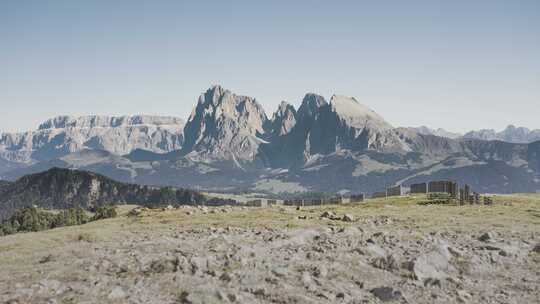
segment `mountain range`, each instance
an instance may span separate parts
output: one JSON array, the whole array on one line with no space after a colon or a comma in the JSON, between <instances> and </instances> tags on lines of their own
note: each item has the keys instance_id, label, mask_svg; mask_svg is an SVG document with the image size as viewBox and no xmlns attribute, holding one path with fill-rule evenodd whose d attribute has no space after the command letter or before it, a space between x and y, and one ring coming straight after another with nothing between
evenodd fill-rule
<instances>
[{"instance_id":1,"label":"mountain range","mask_svg":"<svg viewBox=\"0 0 540 304\"><path fill-rule=\"evenodd\" d=\"M424 126L413 128L412 129L422 134L433 135L455 139L461 138L487 140L487 141L496 140L514 143L531 143L540 140L540 129L531 130L524 127L517 127L513 125L509 125L503 130L498 132L492 129L484 129L472 131L463 134L447 131L441 128L434 129Z\"/></svg>"},{"instance_id":2,"label":"mountain range","mask_svg":"<svg viewBox=\"0 0 540 304\"><path fill-rule=\"evenodd\" d=\"M117 117L95 116L75 117L63 116L46 121L34 132L0 134L0 178L12 181L27 174L44 171L53 167L80 169L99 173L124 182L152 185L167 185L228 192L244 191L269 193L314 191L319 192L373 192L394 184L408 184L421 181L446 178L469 184L477 191L503 193L540 191L540 142L534 142L535 131L514 128L520 135L504 135L503 140L476 133L462 136L441 130L434 131L427 128L395 128L382 117L353 97L334 95L328 101L322 96L311 93L306 94L298 108L286 102L281 102L274 113L268 116L255 98L238 95L219 86L213 86L201 95L186 123L181 118L153 116L129 116ZM503 141L509 139L519 139L519 143Z\"/></svg>"}]
</instances>

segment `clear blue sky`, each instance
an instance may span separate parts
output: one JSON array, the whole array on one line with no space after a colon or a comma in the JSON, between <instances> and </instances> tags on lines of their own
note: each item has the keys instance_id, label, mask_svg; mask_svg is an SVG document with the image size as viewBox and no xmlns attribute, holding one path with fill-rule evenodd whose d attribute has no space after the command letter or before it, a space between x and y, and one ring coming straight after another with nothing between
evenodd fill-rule
<instances>
[{"instance_id":1,"label":"clear blue sky","mask_svg":"<svg viewBox=\"0 0 540 304\"><path fill-rule=\"evenodd\" d=\"M354 96L381 114L393 125L442 127L454 131L482 128L503 128L509 123L540 129L540 1L497 1L451 0L445 1L99 1L44 1L2 0L0 6L0 131L33 129L42 120L59 114L161 114L188 117L200 93L213 84L220 84L238 93L256 97L270 116L282 99L298 105L306 92L316 92L328 97L335 93Z\"/></svg>"}]
</instances>

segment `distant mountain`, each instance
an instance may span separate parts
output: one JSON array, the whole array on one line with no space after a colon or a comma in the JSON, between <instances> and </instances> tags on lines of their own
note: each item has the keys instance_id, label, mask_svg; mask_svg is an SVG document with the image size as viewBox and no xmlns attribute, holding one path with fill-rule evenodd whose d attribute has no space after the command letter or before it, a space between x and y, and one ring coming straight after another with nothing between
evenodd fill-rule
<instances>
[{"instance_id":1,"label":"distant mountain","mask_svg":"<svg viewBox=\"0 0 540 304\"><path fill-rule=\"evenodd\" d=\"M106 204L112 204L133 203L145 205L152 204L193 204L203 202L205 197L197 192L189 190L152 187L121 183L95 173L57 168L53 168L47 171L22 177L14 183L0 184L0 219L8 217L14 210L35 205L42 208L55 209L62 209L80 207L87 209Z\"/></svg>"},{"instance_id":2,"label":"distant mountain","mask_svg":"<svg viewBox=\"0 0 540 304\"><path fill-rule=\"evenodd\" d=\"M8 181L0 180L0 194L2 191L2 189L10 185L12 183Z\"/></svg>"},{"instance_id":3,"label":"distant mountain","mask_svg":"<svg viewBox=\"0 0 540 304\"><path fill-rule=\"evenodd\" d=\"M30 164L40 161L48 160L86 149L95 149L104 150L117 154L126 154L136 149L144 149L156 152L164 153L180 149L183 141L182 131L185 124L181 118L171 117L139 115L137 116L84 116L80 117L62 116L50 119L42 123L37 130L19 133L0 133L0 166L4 162L14 166L18 164Z\"/></svg>"},{"instance_id":4,"label":"distant mountain","mask_svg":"<svg viewBox=\"0 0 540 304\"><path fill-rule=\"evenodd\" d=\"M235 94L219 86L213 86L200 96L183 130L178 120L170 119L145 121L144 126L128 122L118 123L107 119L92 123L84 119L50 121L42 129L35 131L25 145L4 144L1 155L19 155L0 162L0 179L14 180L27 174L39 172L55 167L69 168L96 172L123 182L161 186L187 187L215 191L237 192L252 191L268 193L314 191L335 192L371 192L383 189L389 185L448 178L472 185L477 191L503 193L540 191L540 143L514 143L463 138L440 129L435 131L427 128L395 128L380 115L353 97L333 95L328 102L323 96L312 93L305 94L298 109L283 101L269 119L255 98ZM83 140L88 132L97 133L100 140ZM45 141L40 141L39 132L61 134L57 137L45 136ZM83 143L68 149L73 142ZM108 145L91 145L97 141Z\"/></svg>"},{"instance_id":5,"label":"distant mountain","mask_svg":"<svg viewBox=\"0 0 540 304\"><path fill-rule=\"evenodd\" d=\"M438 136L456 139L462 138L467 139L476 139L489 141L496 140L512 143L531 143L540 140L540 130L530 130L524 127L516 127L510 124L507 128L499 132L492 129L483 129L475 131L471 131L464 134L449 132L443 129L434 129L424 126L410 129L421 134Z\"/></svg>"},{"instance_id":6,"label":"distant mountain","mask_svg":"<svg viewBox=\"0 0 540 304\"><path fill-rule=\"evenodd\" d=\"M459 133L451 132L445 130L441 128L436 129L432 129L428 127L424 126L420 126L422 127L410 128L421 134L429 135L433 135L437 136L450 138L452 139L456 139L462 137L463 135Z\"/></svg>"},{"instance_id":7,"label":"distant mountain","mask_svg":"<svg viewBox=\"0 0 540 304\"><path fill-rule=\"evenodd\" d=\"M502 131L498 132L492 129L484 129L476 131L472 131L467 133L462 137L472 139L491 140L497 140L514 143L529 143L540 140L540 129L532 130L522 127L516 127L510 124L507 128Z\"/></svg>"}]
</instances>

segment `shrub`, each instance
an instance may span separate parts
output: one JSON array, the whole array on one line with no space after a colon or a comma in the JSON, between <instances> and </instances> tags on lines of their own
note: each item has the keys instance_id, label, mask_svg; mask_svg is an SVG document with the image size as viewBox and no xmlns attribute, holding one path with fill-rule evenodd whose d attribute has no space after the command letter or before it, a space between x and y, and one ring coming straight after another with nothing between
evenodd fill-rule
<instances>
[{"instance_id":1,"label":"shrub","mask_svg":"<svg viewBox=\"0 0 540 304\"><path fill-rule=\"evenodd\" d=\"M79 225L84 224L90 221L90 219L84 210L80 208L74 208L68 209L62 211L56 215L51 228L66 226Z\"/></svg>"},{"instance_id":2,"label":"shrub","mask_svg":"<svg viewBox=\"0 0 540 304\"><path fill-rule=\"evenodd\" d=\"M80 208L72 208L63 210L55 214L51 212L40 210L34 207L29 207L17 210L12 216L0 223L0 236L21 232L39 231L66 226L81 225L92 221L109 218L113 218L117 216L117 212L115 206L104 206L96 208L94 217L89 217L84 209Z\"/></svg>"},{"instance_id":3,"label":"shrub","mask_svg":"<svg viewBox=\"0 0 540 304\"><path fill-rule=\"evenodd\" d=\"M102 219L113 218L117 216L117 214L116 207L112 206L101 206L97 208L96 207L94 218L93 216L92 220L98 220Z\"/></svg>"}]
</instances>

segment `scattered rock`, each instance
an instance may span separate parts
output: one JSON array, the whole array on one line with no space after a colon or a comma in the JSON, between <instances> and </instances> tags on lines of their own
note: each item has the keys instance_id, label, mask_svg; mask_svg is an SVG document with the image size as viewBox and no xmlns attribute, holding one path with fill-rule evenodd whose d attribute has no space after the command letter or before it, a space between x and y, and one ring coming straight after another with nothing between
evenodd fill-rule
<instances>
[{"instance_id":1,"label":"scattered rock","mask_svg":"<svg viewBox=\"0 0 540 304\"><path fill-rule=\"evenodd\" d=\"M535 253L540 254L540 243L537 244L533 247L532 252Z\"/></svg>"},{"instance_id":2,"label":"scattered rock","mask_svg":"<svg viewBox=\"0 0 540 304\"><path fill-rule=\"evenodd\" d=\"M354 220L354 216L353 216L349 214L345 214L342 218L343 221L348 222L353 222Z\"/></svg>"},{"instance_id":3,"label":"scattered rock","mask_svg":"<svg viewBox=\"0 0 540 304\"><path fill-rule=\"evenodd\" d=\"M275 267L272 271L273 274L278 277L285 277L288 273L288 271L286 267Z\"/></svg>"},{"instance_id":4,"label":"scattered rock","mask_svg":"<svg viewBox=\"0 0 540 304\"><path fill-rule=\"evenodd\" d=\"M470 294L465 291L461 290L458 290L457 292L458 298L457 298L459 302L464 303L468 303L469 301L472 297Z\"/></svg>"},{"instance_id":5,"label":"scattered rock","mask_svg":"<svg viewBox=\"0 0 540 304\"><path fill-rule=\"evenodd\" d=\"M137 207L135 208L133 208L128 214L128 216L138 216L142 214L143 212L143 208Z\"/></svg>"},{"instance_id":6,"label":"scattered rock","mask_svg":"<svg viewBox=\"0 0 540 304\"><path fill-rule=\"evenodd\" d=\"M161 273L174 272L177 270L179 262L178 259L159 259L161 260L156 260L151 263L149 269L150 267L149 272L156 273Z\"/></svg>"},{"instance_id":7,"label":"scattered rock","mask_svg":"<svg viewBox=\"0 0 540 304\"><path fill-rule=\"evenodd\" d=\"M195 274L199 272L204 272L206 269L207 263L206 259L205 259L201 257L194 257L190 259L191 270L192 274Z\"/></svg>"},{"instance_id":8,"label":"scattered rock","mask_svg":"<svg viewBox=\"0 0 540 304\"><path fill-rule=\"evenodd\" d=\"M419 256L414 260L412 264L412 269L417 279L423 281L427 279L437 279L441 280L447 278L452 273L456 271L454 267L450 263L451 254L450 253L445 245L440 244L435 250Z\"/></svg>"},{"instance_id":9,"label":"scattered rock","mask_svg":"<svg viewBox=\"0 0 540 304\"><path fill-rule=\"evenodd\" d=\"M478 240L483 242L487 242L493 239L493 237L491 233L487 232L483 234L478 238Z\"/></svg>"},{"instance_id":10,"label":"scattered rock","mask_svg":"<svg viewBox=\"0 0 540 304\"><path fill-rule=\"evenodd\" d=\"M319 278L323 278L327 276L328 272L327 268L323 265L321 265L314 268L313 274L314 276Z\"/></svg>"},{"instance_id":11,"label":"scattered rock","mask_svg":"<svg viewBox=\"0 0 540 304\"><path fill-rule=\"evenodd\" d=\"M117 300L124 299L126 296L126 294L122 287L118 286L116 287L114 287L107 297L110 300Z\"/></svg>"},{"instance_id":12,"label":"scattered rock","mask_svg":"<svg viewBox=\"0 0 540 304\"><path fill-rule=\"evenodd\" d=\"M502 249L501 248L494 246L489 245L486 245L482 246L476 247L480 250L497 251Z\"/></svg>"},{"instance_id":13,"label":"scattered rock","mask_svg":"<svg viewBox=\"0 0 540 304\"><path fill-rule=\"evenodd\" d=\"M193 304L193 298L192 296L189 292L185 291L184 291L180 294L179 299L180 303L185 304Z\"/></svg>"},{"instance_id":14,"label":"scattered rock","mask_svg":"<svg viewBox=\"0 0 540 304\"><path fill-rule=\"evenodd\" d=\"M226 282L230 282L232 279L232 278L228 272L224 272L219 278L221 280Z\"/></svg>"},{"instance_id":15,"label":"scattered rock","mask_svg":"<svg viewBox=\"0 0 540 304\"><path fill-rule=\"evenodd\" d=\"M320 217L322 218L335 219L337 218L335 217L337 217L335 213L330 211L324 211L321 215Z\"/></svg>"},{"instance_id":16,"label":"scattered rock","mask_svg":"<svg viewBox=\"0 0 540 304\"><path fill-rule=\"evenodd\" d=\"M396 270L399 268L397 260L395 259L393 255L386 255L388 256L374 258L371 262L371 265L379 269L390 271Z\"/></svg>"},{"instance_id":17,"label":"scattered rock","mask_svg":"<svg viewBox=\"0 0 540 304\"><path fill-rule=\"evenodd\" d=\"M387 254L385 250L379 246L375 244L370 243L363 249L365 250L359 250L373 257L380 258L378 257L384 258Z\"/></svg>"},{"instance_id":18,"label":"scattered rock","mask_svg":"<svg viewBox=\"0 0 540 304\"><path fill-rule=\"evenodd\" d=\"M378 288L371 289L370 292L371 293L382 302L398 301L403 299L402 293L401 292L390 287L376 287Z\"/></svg>"},{"instance_id":19,"label":"scattered rock","mask_svg":"<svg viewBox=\"0 0 540 304\"><path fill-rule=\"evenodd\" d=\"M47 263L53 260L53 255L49 254L50 255L47 255L41 258L38 262L41 264Z\"/></svg>"}]
</instances>

